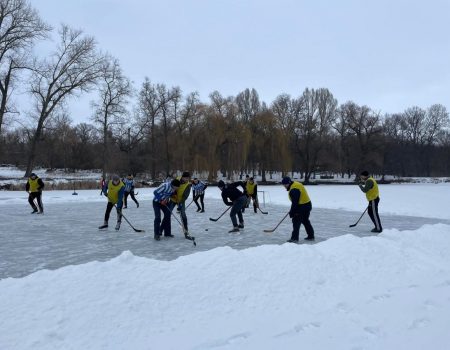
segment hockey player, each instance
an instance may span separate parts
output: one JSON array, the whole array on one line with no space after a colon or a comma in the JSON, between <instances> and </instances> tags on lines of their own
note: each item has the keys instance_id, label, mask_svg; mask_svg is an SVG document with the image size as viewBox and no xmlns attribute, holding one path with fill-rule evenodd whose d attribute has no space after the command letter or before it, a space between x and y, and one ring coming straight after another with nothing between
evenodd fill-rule
<instances>
[{"instance_id":1,"label":"hockey player","mask_svg":"<svg viewBox=\"0 0 450 350\"><path fill-rule=\"evenodd\" d=\"M203 182L199 180L197 179L199 178L194 178L192 187L193 189L193 200L197 207L197 212L205 212L204 207L204 193L207 187L207 185ZM198 202L199 198L200 200L201 208Z\"/></svg>"},{"instance_id":2,"label":"hockey player","mask_svg":"<svg viewBox=\"0 0 450 350\"><path fill-rule=\"evenodd\" d=\"M253 201L253 205L254 213L257 213L257 208L259 207L257 195L257 185L255 182L253 177L250 177L248 181L246 183L246 187L247 203L246 208L250 207L249 206L251 201Z\"/></svg>"},{"instance_id":3,"label":"hockey player","mask_svg":"<svg viewBox=\"0 0 450 350\"><path fill-rule=\"evenodd\" d=\"M119 176L115 174L109 182L105 185L103 189L103 193L108 199L107 205L104 218L104 224L98 228L103 229L108 227L108 223L111 211L114 206L116 206L117 216L117 221L115 229L119 231L122 217L122 206L125 187L124 183L121 181Z\"/></svg>"},{"instance_id":4,"label":"hockey player","mask_svg":"<svg viewBox=\"0 0 450 350\"><path fill-rule=\"evenodd\" d=\"M247 196L236 187L241 186L245 190L245 186L244 182L240 181L225 185L224 181L220 180L218 184L219 189L223 192L221 195L224 203L229 206L232 206L230 214L231 220L233 224L233 229L229 231L230 233L239 232L239 228L244 228L244 222L242 212L242 210L246 204L247 200ZM236 215L239 219L239 225L237 222Z\"/></svg>"},{"instance_id":5,"label":"hockey player","mask_svg":"<svg viewBox=\"0 0 450 350\"><path fill-rule=\"evenodd\" d=\"M186 205L185 203L190 194L191 187L190 178L190 172L183 172L181 177L178 177L177 180L179 180L180 184L175 193L171 198L171 210L176 206L181 216L183 227L184 235L187 236L189 235L188 228L188 222L186 212Z\"/></svg>"},{"instance_id":6,"label":"hockey player","mask_svg":"<svg viewBox=\"0 0 450 350\"><path fill-rule=\"evenodd\" d=\"M154 239L158 241L160 240L160 237L163 231L165 237L174 237L171 233L171 218L170 199L176 192L176 191L180 186L180 180L175 179L170 182L165 182L161 184L158 188L154 190L153 207L155 215L154 222ZM161 221L161 211L163 211L164 215L162 222Z\"/></svg>"},{"instance_id":7,"label":"hockey player","mask_svg":"<svg viewBox=\"0 0 450 350\"><path fill-rule=\"evenodd\" d=\"M290 239L286 242L295 243L299 242L299 232L301 224L304 225L307 235L306 240L312 241L315 239L314 234L314 230L310 222L309 218L312 207L311 202L305 187L300 182L292 181L290 177L284 177L281 182L288 192L289 199L291 200L291 207L289 213L290 218L292 218L293 230Z\"/></svg>"},{"instance_id":8,"label":"hockey player","mask_svg":"<svg viewBox=\"0 0 450 350\"><path fill-rule=\"evenodd\" d=\"M39 214L43 214L44 210L43 211L42 196L42 191L45 185L42 180L35 173L31 173L26 185L26 191L29 195L28 200L29 203L33 209L32 214L36 213ZM39 212L33 200L36 199L39 208Z\"/></svg>"},{"instance_id":9,"label":"hockey player","mask_svg":"<svg viewBox=\"0 0 450 350\"><path fill-rule=\"evenodd\" d=\"M127 199L130 194L132 200L136 203L138 209L139 207L139 202L136 200L134 190L135 186L134 183L134 179L132 174L128 174L124 181L123 181L125 185L124 202L124 208L127 208Z\"/></svg>"},{"instance_id":10,"label":"hockey player","mask_svg":"<svg viewBox=\"0 0 450 350\"><path fill-rule=\"evenodd\" d=\"M368 213L371 219L375 226L370 232L378 233L382 232L382 227L378 212L378 205L380 200L379 196L379 192L378 185L374 178L369 175L368 171L362 171L360 175L360 180L359 186L362 192L364 192L368 201Z\"/></svg>"}]
</instances>

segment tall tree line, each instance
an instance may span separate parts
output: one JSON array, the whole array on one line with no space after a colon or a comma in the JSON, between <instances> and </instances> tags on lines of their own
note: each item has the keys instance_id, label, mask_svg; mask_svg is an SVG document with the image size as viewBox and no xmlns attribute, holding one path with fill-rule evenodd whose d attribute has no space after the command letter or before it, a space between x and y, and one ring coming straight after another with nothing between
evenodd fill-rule
<instances>
[{"instance_id":1,"label":"tall tree line","mask_svg":"<svg viewBox=\"0 0 450 350\"><path fill-rule=\"evenodd\" d=\"M234 96L224 96L218 91L213 91L206 102L200 100L196 92L184 94L179 87L169 87L162 83L154 83L147 76L141 86L135 88L124 74L117 59L101 51L93 37L63 24L55 30L46 24L26 0L0 0L0 162L24 166L26 176L37 166L71 169L102 169L104 175L111 172L147 172L153 179L179 170L204 171L213 180L217 171L230 178L233 174L258 173L267 181L273 171L301 172L307 182L315 172L331 172L346 176L365 169L381 175L418 176L448 176L450 172L450 147L449 114L444 106L437 104L424 108L413 106L400 113L384 115L350 101L340 104L328 89L306 89L296 97L281 93L269 104L261 102L256 89L247 89ZM74 124L66 107L67 101L95 88L98 98L92 102L91 123ZM21 117L21 126L12 127L12 120L18 120L18 111L14 103L14 87L24 86L34 106ZM44 58L34 57L32 49L36 42L48 39L52 33L57 37L53 51Z\"/></svg>"}]
</instances>

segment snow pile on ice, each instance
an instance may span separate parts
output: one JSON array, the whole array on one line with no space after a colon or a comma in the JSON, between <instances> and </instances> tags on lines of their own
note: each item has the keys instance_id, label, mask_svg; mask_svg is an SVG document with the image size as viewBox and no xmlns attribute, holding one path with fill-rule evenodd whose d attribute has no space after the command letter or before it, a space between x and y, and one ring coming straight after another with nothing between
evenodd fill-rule
<instances>
[{"instance_id":1,"label":"snow pile on ice","mask_svg":"<svg viewBox=\"0 0 450 350\"><path fill-rule=\"evenodd\" d=\"M238 251L228 248L221 248L182 257L172 261L160 261L137 257L128 252L107 262L93 262L76 266L69 266L53 271L43 270L20 279L9 278L0 281L0 349L284 349L448 349L450 342L450 225L425 225L417 231L388 230L377 237L358 238L349 234L314 245L269 245Z\"/></svg>"}]
</instances>

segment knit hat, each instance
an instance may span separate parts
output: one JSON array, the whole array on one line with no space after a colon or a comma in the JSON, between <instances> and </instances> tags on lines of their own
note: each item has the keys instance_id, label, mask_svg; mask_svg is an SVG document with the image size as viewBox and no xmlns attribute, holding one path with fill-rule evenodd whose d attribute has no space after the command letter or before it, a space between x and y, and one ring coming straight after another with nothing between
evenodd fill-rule
<instances>
[{"instance_id":1,"label":"knit hat","mask_svg":"<svg viewBox=\"0 0 450 350\"><path fill-rule=\"evenodd\" d=\"M220 180L218 183L218 187L221 188L225 187L225 184L223 180Z\"/></svg>"},{"instance_id":2,"label":"knit hat","mask_svg":"<svg viewBox=\"0 0 450 350\"><path fill-rule=\"evenodd\" d=\"M284 185L289 184L292 182L290 177L283 177L282 182L280 182Z\"/></svg>"},{"instance_id":3,"label":"knit hat","mask_svg":"<svg viewBox=\"0 0 450 350\"><path fill-rule=\"evenodd\" d=\"M190 177L190 173L188 172L183 172L182 175L182 177Z\"/></svg>"},{"instance_id":4,"label":"knit hat","mask_svg":"<svg viewBox=\"0 0 450 350\"><path fill-rule=\"evenodd\" d=\"M112 181L120 181L120 177L116 174L112 175Z\"/></svg>"},{"instance_id":5,"label":"knit hat","mask_svg":"<svg viewBox=\"0 0 450 350\"><path fill-rule=\"evenodd\" d=\"M369 175L368 171L362 171L360 174L360 175L365 176L369 176Z\"/></svg>"}]
</instances>

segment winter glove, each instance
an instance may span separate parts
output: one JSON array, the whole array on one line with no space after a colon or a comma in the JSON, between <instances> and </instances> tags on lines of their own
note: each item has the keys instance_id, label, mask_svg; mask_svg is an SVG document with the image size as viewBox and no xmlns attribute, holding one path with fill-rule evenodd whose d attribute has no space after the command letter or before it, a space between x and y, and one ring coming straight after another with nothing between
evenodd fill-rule
<instances>
[{"instance_id":1,"label":"winter glove","mask_svg":"<svg viewBox=\"0 0 450 350\"><path fill-rule=\"evenodd\" d=\"M167 205L169 201L169 199L162 199L164 200L160 200L160 204L162 205L167 206Z\"/></svg>"}]
</instances>

